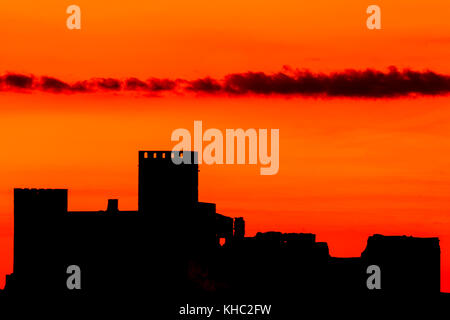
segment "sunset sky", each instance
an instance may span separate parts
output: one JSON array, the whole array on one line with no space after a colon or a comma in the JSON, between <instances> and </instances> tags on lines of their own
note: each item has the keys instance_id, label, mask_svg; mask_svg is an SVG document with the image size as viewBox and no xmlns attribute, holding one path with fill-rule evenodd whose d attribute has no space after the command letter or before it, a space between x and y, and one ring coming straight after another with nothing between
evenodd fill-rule
<instances>
[{"instance_id":1,"label":"sunset sky","mask_svg":"<svg viewBox=\"0 0 450 320\"><path fill-rule=\"evenodd\" d=\"M442 263L442 290L450 292L450 96L445 93L384 98L246 94L238 95L191 92L144 93L140 92L98 90L86 93L56 93L33 89L19 90L0 90L0 146L3 155L0 159L0 286L4 285L4 275L12 272L13 234L13 187L69 188L69 210L104 210L108 198L119 198L119 209L137 209L137 150L172 149L171 132L179 127L193 130L193 120L202 120L204 128L255 128L280 129L280 170L276 176L259 176L259 166L217 165L200 167L200 201L215 202L219 213L246 218L248 235L270 230L316 233L319 241L327 241L333 256L359 256L370 234L436 236L441 239ZM327 1L196 0L190 1L55 1L16 1L0 4L0 75L14 73L36 77L49 76L70 83L97 78L125 79L135 77L144 80L151 78L194 80L209 77L220 80L232 73L259 72L270 74L284 70L284 66L328 74L349 69L364 70L369 68L386 72L390 66L450 75L450 2L446 0L408 0L367 2L359 0ZM82 15L81 30L68 30L66 9L71 3L80 6ZM380 5L382 30L368 30L366 8L372 4Z\"/></svg>"}]
</instances>

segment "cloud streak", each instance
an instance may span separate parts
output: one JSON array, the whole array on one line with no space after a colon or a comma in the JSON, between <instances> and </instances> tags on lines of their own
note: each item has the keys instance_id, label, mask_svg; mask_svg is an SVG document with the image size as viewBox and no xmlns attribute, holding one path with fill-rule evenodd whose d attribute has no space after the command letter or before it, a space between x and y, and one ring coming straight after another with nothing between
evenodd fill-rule
<instances>
[{"instance_id":1,"label":"cloud streak","mask_svg":"<svg viewBox=\"0 0 450 320\"><path fill-rule=\"evenodd\" d=\"M223 79L216 79L208 77L191 80L183 79L168 79L152 78L145 80L134 78L121 79L109 78L96 78L69 83L53 77L47 76L38 77L33 75L10 73L0 76L0 91L12 91L23 92L38 91L70 94L104 92L132 92L161 94L166 93L233 96L257 95L268 96L330 97L369 98L391 98L418 95L448 95L450 91L450 76L430 71L416 71L408 69L400 70L392 66L386 71L381 71L369 69L363 70L347 70L325 74L285 67L282 72L274 73L252 72L227 74Z\"/></svg>"}]
</instances>

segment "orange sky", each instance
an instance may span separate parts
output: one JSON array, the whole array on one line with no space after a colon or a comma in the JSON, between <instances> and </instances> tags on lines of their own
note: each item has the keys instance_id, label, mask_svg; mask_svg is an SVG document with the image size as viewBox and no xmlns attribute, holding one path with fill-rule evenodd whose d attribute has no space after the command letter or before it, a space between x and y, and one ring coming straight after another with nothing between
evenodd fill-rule
<instances>
[{"instance_id":1,"label":"orange sky","mask_svg":"<svg viewBox=\"0 0 450 320\"><path fill-rule=\"evenodd\" d=\"M440 236L443 255L442 289L450 292L450 152L450 97L380 100L322 99L242 97L238 98L182 96L148 98L122 94L59 95L39 93L22 94L0 92L0 147L4 155L0 159L0 282L2 287L4 274L12 270L12 188L17 187L69 187L69 210L105 208L107 198L118 197L120 209L137 209L137 149L171 149L170 133L178 127L192 129L193 120L202 120L206 128L280 128L280 173L275 176L259 176L259 166L201 166L199 199L216 203L220 213L246 217L248 233L270 230L316 233L320 241L328 241L333 255L360 255L368 235L375 233ZM385 68L390 65L450 74L450 44L449 1L375 1L382 9L382 31L368 31L365 25L367 3L363 1L269 1L128 1L121 3L106 1L17 1L0 4L0 73L8 71L54 76L69 81L100 77L149 77L192 78L208 76L220 77L230 72L277 71L284 65L327 72L347 68ZM66 7L74 2L82 9L82 31L68 31L65 25Z\"/></svg>"},{"instance_id":2,"label":"orange sky","mask_svg":"<svg viewBox=\"0 0 450 320\"><path fill-rule=\"evenodd\" d=\"M34 1L17 0L0 3L0 30L2 45L0 56L0 70L53 75L67 80L98 76L177 77L218 76L231 72L240 72L250 70L277 71L284 65L324 70L332 70L350 67L361 68L372 67L383 68L389 65L429 68L450 73L450 25L448 18L450 3L446 0L417 0L375 1L381 8L383 30L371 31L366 28L366 7L373 2L357 0L330 1L326 0L305 1L291 0L254 0L130 1L83 0L73 1L50 0ZM66 6L75 3L80 6L82 14L82 29L77 31L66 29Z\"/></svg>"}]
</instances>

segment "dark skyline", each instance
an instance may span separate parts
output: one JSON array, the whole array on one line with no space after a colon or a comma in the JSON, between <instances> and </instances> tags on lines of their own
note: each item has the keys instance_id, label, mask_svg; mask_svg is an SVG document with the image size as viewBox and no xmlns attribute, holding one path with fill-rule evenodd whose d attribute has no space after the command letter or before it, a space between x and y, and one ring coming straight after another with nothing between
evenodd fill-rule
<instances>
[{"instance_id":1,"label":"dark skyline","mask_svg":"<svg viewBox=\"0 0 450 320\"><path fill-rule=\"evenodd\" d=\"M372 235L360 257L350 258L338 258L330 256L327 242L316 242L315 234L270 232L258 233L253 237L245 237L245 222L242 217L232 218L217 213L215 203L198 202L198 164L173 164L171 151L139 151L138 211L119 211L117 199L108 199L107 210L93 211L67 211L68 194L66 189L14 189L14 273L8 276L4 293L13 295L30 294L100 296L104 295L137 294L147 285L157 286L161 292L200 297L208 295L219 297L233 297L241 294L272 296L294 291L300 296L331 296L344 294L369 296L414 295L437 295L440 291L440 250L438 238L419 238L407 236ZM82 290L67 290L67 267L71 265L79 266L82 272ZM368 289L368 266L378 266L381 271L381 289ZM183 157L196 157L195 153L185 151ZM36 272L40 276L36 282Z\"/></svg>"}]
</instances>

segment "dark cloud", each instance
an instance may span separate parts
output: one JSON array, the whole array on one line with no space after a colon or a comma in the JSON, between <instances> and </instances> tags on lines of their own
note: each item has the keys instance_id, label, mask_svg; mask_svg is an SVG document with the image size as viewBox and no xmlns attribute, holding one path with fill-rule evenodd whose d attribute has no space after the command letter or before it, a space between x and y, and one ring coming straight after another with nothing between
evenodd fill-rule
<instances>
[{"instance_id":1,"label":"dark cloud","mask_svg":"<svg viewBox=\"0 0 450 320\"><path fill-rule=\"evenodd\" d=\"M282 94L290 94L302 92L307 92L320 91L320 89L313 88L313 86L305 87L306 82L302 85L299 80L285 74L281 73L270 75L260 72L247 72L249 73L237 74L231 74L226 76L224 82L223 87L226 92L234 94L245 94L249 93L262 94L271 94L275 93Z\"/></svg>"},{"instance_id":2,"label":"dark cloud","mask_svg":"<svg viewBox=\"0 0 450 320\"><path fill-rule=\"evenodd\" d=\"M93 84L88 81L80 81L76 82L70 86L70 91L73 92L80 92L78 93L90 92L94 90L93 85Z\"/></svg>"},{"instance_id":3,"label":"dark cloud","mask_svg":"<svg viewBox=\"0 0 450 320\"><path fill-rule=\"evenodd\" d=\"M7 74L2 77L2 84L7 87L14 89L30 89L33 87L34 77L32 76L23 75L19 74Z\"/></svg>"},{"instance_id":4,"label":"dark cloud","mask_svg":"<svg viewBox=\"0 0 450 320\"><path fill-rule=\"evenodd\" d=\"M121 89L122 85L121 81L116 79L110 78L98 78L93 80L97 88L105 90L118 91Z\"/></svg>"},{"instance_id":5,"label":"dark cloud","mask_svg":"<svg viewBox=\"0 0 450 320\"><path fill-rule=\"evenodd\" d=\"M149 87L148 87L147 83L140 80L136 78L130 78L125 81L125 86L123 87L127 90L148 90Z\"/></svg>"},{"instance_id":6,"label":"dark cloud","mask_svg":"<svg viewBox=\"0 0 450 320\"><path fill-rule=\"evenodd\" d=\"M152 91L170 91L176 89L177 83L176 81L168 79L161 79L153 78L148 80L149 89Z\"/></svg>"},{"instance_id":7,"label":"dark cloud","mask_svg":"<svg viewBox=\"0 0 450 320\"><path fill-rule=\"evenodd\" d=\"M125 81L124 89L128 90L132 90L159 91L169 91L174 90L177 84L176 81L168 79L163 79L151 78L145 82L140 80L136 78L130 78Z\"/></svg>"},{"instance_id":8,"label":"dark cloud","mask_svg":"<svg viewBox=\"0 0 450 320\"><path fill-rule=\"evenodd\" d=\"M112 78L97 78L80 81L70 84L58 79L47 76L41 77L39 81L34 76L9 73L0 77L0 89L5 90L38 90L57 93L61 92L70 93L105 91L168 92L189 92L212 95L269 95L368 98L385 98L415 95L445 95L450 93L450 76L429 71L399 70L392 66L386 72L369 69L363 70L348 70L326 74L322 73L313 73L307 70L296 70L285 67L282 72L269 74L262 72L235 73L227 75L222 79L207 77L194 80L176 79L177 80L152 78L145 81L137 78L130 78L123 80Z\"/></svg>"},{"instance_id":9,"label":"dark cloud","mask_svg":"<svg viewBox=\"0 0 450 320\"><path fill-rule=\"evenodd\" d=\"M45 77L45 76L41 78L40 87L45 91L52 91L56 92L67 91L71 89L70 85L62 81L55 78L49 77Z\"/></svg>"},{"instance_id":10,"label":"dark cloud","mask_svg":"<svg viewBox=\"0 0 450 320\"><path fill-rule=\"evenodd\" d=\"M216 93L222 91L223 88L220 83L216 80L209 77L205 78L191 81L186 81L187 85L185 88L186 90L195 92L212 93Z\"/></svg>"},{"instance_id":11,"label":"dark cloud","mask_svg":"<svg viewBox=\"0 0 450 320\"><path fill-rule=\"evenodd\" d=\"M429 71L423 72L408 70L399 71L392 66L387 73L368 69L363 71L349 70L327 74L318 73L314 74L308 71L291 71L283 73L270 74L249 72L240 74L230 74L225 77L223 85L224 91L233 94L260 94L267 95L271 94L340 97L360 97L377 98L401 96L413 94L431 95L448 94L450 90L450 77Z\"/></svg>"}]
</instances>

